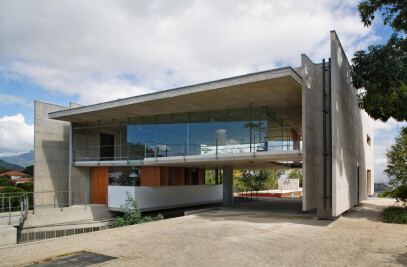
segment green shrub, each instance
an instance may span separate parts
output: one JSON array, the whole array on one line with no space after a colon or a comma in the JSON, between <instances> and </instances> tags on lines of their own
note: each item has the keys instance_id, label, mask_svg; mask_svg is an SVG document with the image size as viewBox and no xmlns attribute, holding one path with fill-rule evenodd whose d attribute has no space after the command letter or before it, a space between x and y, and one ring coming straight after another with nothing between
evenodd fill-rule
<instances>
[{"instance_id":1,"label":"green shrub","mask_svg":"<svg viewBox=\"0 0 407 267\"><path fill-rule=\"evenodd\" d=\"M390 196L396 198L397 202L402 202L403 205L406 205L407 203L407 184L404 184L399 186L393 190L391 192Z\"/></svg>"},{"instance_id":2,"label":"green shrub","mask_svg":"<svg viewBox=\"0 0 407 267\"><path fill-rule=\"evenodd\" d=\"M109 228L115 228L120 227L137 224L154 221L165 219L164 218L162 214L158 214L156 217L146 216L143 217L141 213L138 208L137 203L133 197L129 192L126 192L126 197L125 204L120 206L120 209L123 214L123 217L116 217L114 222L109 224L108 225Z\"/></svg>"},{"instance_id":3,"label":"green shrub","mask_svg":"<svg viewBox=\"0 0 407 267\"><path fill-rule=\"evenodd\" d=\"M388 223L394 223L403 224L407 224L407 207L397 207L393 206L385 209L383 216L383 222Z\"/></svg>"},{"instance_id":4,"label":"green shrub","mask_svg":"<svg viewBox=\"0 0 407 267\"><path fill-rule=\"evenodd\" d=\"M15 187L16 185L15 181L14 181L9 177L0 177L0 186L6 186Z\"/></svg>"}]
</instances>

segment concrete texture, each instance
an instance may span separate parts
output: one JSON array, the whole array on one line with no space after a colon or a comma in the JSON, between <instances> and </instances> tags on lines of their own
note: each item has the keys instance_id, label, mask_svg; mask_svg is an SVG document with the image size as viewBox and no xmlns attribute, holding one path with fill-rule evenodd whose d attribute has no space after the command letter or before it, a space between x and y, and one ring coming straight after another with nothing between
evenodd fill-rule
<instances>
[{"instance_id":1,"label":"concrete texture","mask_svg":"<svg viewBox=\"0 0 407 267\"><path fill-rule=\"evenodd\" d=\"M362 200L367 199L368 194L367 189L367 170L371 170L372 176L370 181L374 181L374 165L373 134L372 119L362 110L358 108L357 97L357 92L351 84L350 65L337 36L335 32L331 32L332 83L332 102L333 108L332 112L333 138L332 142L333 150L332 156L333 172L333 183L332 216L337 216L357 204ZM371 139L371 145L367 145L367 134ZM373 188L371 185L369 194L373 194Z\"/></svg>"},{"instance_id":2,"label":"concrete texture","mask_svg":"<svg viewBox=\"0 0 407 267\"><path fill-rule=\"evenodd\" d=\"M68 153L69 147L69 123L65 122L48 119L48 113L50 112L63 110L67 108L59 106L35 101L34 140L34 163L35 167L34 180L34 192L59 191L68 191L68 177L69 157ZM54 204L54 194L34 194L34 205L38 206ZM67 194L56 194L56 204L62 204L67 201Z\"/></svg>"},{"instance_id":3,"label":"concrete texture","mask_svg":"<svg viewBox=\"0 0 407 267\"><path fill-rule=\"evenodd\" d=\"M17 243L17 230L15 227L7 225L0 225L0 247L14 245Z\"/></svg>"},{"instance_id":4,"label":"concrete texture","mask_svg":"<svg viewBox=\"0 0 407 267\"><path fill-rule=\"evenodd\" d=\"M57 256L86 251L119 258L102 266L276 266L405 266L407 259L407 229L406 225L386 224L379 221L382 209L395 202L391 200L370 199L348 212L341 218L334 221L318 220L313 213L302 213L300 202L280 200L280 202L264 201L244 203L231 209L226 209L149 223L57 239L19 245L0 249L0 261L3 266L13 266L27 264ZM285 210L270 211L270 206L279 207L286 206Z\"/></svg>"},{"instance_id":5,"label":"concrete texture","mask_svg":"<svg viewBox=\"0 0 407 267\"><path fill-rule=\"evenodd\" d=\"M58 112L51 113L50 118L61 120L77 122L82 122L86 121L95 123L99 120L104 124L111 124L112 119L126 121L130 117L144 116L197 111L216 110L220 107L232 109L248 105L248 99L252 102L254 106L271 105L277 114L282 114L284 121L291 125L300 125L301 121L301 78L291 67L283 68L239 76L216 81L173 89L150 94L132 97Z\"/></svg>"},{"instance_id":6,"label":"concrete texture","mask_svg":"<svg viewBox=\"0 0 407 267\"><path fill-rule=\"evenodd\" d=\"M78 221L92 220L96 220L110 218L113 216L105 205L97 205L93 204L85 207L84 205L77 205L61 209L59 208L43 209L39 209L35 210L35 214L30 210L23 225L23 228L43 226L66 223Z\"/></svg>"}]
</instances>

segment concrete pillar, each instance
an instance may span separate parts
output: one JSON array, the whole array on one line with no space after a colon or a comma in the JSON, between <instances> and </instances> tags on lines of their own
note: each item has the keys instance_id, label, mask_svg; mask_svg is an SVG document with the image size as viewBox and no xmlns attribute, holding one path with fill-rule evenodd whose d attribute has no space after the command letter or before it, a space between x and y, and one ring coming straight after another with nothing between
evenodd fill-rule
<instances>
[{"instance_id":1,"label":"concrete pillar","mask_svg":"<svg viewBox=\"0 0 407 267\"><path fill-rule=\"evenodd\" d=\"M225 166L223 169L223 205L224 207L228 207L233 205L233 167Z\"/></svg>"}]
</instances>

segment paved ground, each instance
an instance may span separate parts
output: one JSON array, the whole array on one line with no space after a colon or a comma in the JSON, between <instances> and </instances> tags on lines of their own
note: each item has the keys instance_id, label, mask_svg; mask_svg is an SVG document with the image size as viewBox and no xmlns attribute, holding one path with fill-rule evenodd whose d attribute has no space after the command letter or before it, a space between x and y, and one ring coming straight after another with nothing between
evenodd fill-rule
<instances>
[{"instance_id":1,"label":"paved ground","mask_svg":"<svg viewBox=\"0 0 407 267\"><path fill-rule=\"evenodd\" d=\"M139 225L26 244L0 249L0 266L24 265L61 255L83 251L97 253L118 258L101 264L105 266L254 266L269 266L273 265L294 266L407 266L407 225L385 224L379 221L380 213L384 207L393 204L391 200L370 199L335 221L322 221L317 219L313 213L303 213L299 211L300 204L298 200L274 199L257 202L243 203L229 210L222 210Z\"/></svg>"}]
</instances>

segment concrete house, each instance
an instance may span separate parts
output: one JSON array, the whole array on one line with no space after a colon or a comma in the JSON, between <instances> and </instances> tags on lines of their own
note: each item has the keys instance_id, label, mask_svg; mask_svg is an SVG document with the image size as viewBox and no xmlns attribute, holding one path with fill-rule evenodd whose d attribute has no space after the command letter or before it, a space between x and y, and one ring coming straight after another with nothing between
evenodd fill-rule
<instances>
[{"instance_id":1,"label":"concrete house","mask_svg":"<svg viewBox=\"0 0 407 267\"><path fill-rule=\"evenodd\" d=\"M142 210L148 210L222 201L225 206L233 205L233 169L244 169L303 168L303 191L302 206L304 211L316 208L319 218L329 218L339 215L373 194L374 186L373 133L372 122L366 113L358 108L356 96L357 92L351 85L350 66L336 33L331 31L331 59L315 64L305 55L301 55L301 66L276 69L107 102L86 106L71 103L69 108L39 102L35 103L35 170L34 192L57 191L56 202L72 204L78 203L105 203L110 210L117 210L124 201L127 191L136 198ZM222 184L205 184L205 170L219 170L222 174ZM51 200L43 194L35 194L34 205L44 205Z\"/></svg>"}]
</instances>

